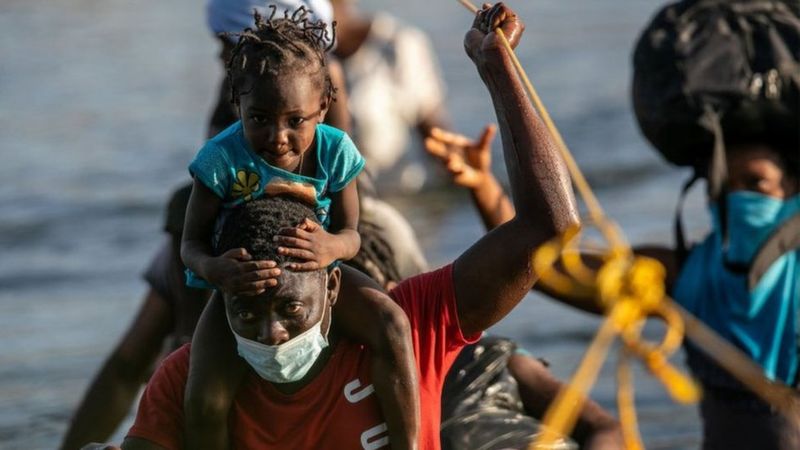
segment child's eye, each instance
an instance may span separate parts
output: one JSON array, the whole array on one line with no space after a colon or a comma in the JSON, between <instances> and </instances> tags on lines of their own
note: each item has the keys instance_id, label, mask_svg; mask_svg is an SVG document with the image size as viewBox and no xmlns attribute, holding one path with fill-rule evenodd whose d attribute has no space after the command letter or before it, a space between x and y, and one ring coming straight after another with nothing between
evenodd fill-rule
<instances>
[{"instance_id":1,"label":"child's eye","mask_svg":"<svg viewBox=\"0 0 800 450\"><path fill-rule=\"evenodd\" d=\"M289 119L289 124L292 128L296 128L303 124L304 123L306 119L302 117L297 117Z\"/></svg>"},{"instance_id":2,"label":"child's eye","mask_svg":"<svg viewBox=\"0 0 800 450\"><path fill-rule=\"evenodd\" d=\"M251 115L250 118L251 121L257 124L261 124L265 123L265 117L261 115Z\"/></svg>"}]
</instances>

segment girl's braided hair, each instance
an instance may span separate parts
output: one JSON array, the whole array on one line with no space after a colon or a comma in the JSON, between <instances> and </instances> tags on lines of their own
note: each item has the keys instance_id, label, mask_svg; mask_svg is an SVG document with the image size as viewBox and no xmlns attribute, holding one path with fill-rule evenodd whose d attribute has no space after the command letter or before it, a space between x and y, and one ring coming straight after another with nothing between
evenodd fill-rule
<instances>
[{"instance_id":1,"label":"girl's braided hair","mask_svg":"<svg viewBox=\"0 0 800 450\"><path fill-rule=\"evenodd\" d=\"M266 75L274 77L287 71L296 71L314 75L326 98L334 100L335 91L326 62L326 53L333 45L335 38L335 21L332 25L330 36L325 21L310 22L308 16L310 12L302 5L291 14L287 9L282 18L275 18L277 10L276 5L268 5L272 12L266 19L254 9L255 28L246 28L243 32L229 34L239 37L226 66L231 89L231 101L237 105L240 95L251 92L254 81L260 77Z\"/></svg>"}]
</instances>

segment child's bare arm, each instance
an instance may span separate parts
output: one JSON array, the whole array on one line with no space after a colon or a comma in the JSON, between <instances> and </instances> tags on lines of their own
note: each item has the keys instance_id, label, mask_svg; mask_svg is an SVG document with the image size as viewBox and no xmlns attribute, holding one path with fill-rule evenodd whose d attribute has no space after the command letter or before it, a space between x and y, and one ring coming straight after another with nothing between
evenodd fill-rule
<instances>
[{"instance_id":1,"label":"child's bare arm","mask_svg":"<svg viewBox=\"0 0 800 450\"><path fill-rule=\"evenodd\" d=\"M187 210L181 249L181 257L185 265L203 279L227 292L245 295L256 295L277 284L276 277L281 273L274 261L254 261L244 248L231 249L219 256L213 256L211 242L214 225L221 208L222 200L201 182L195 179Z\"/></svg>"},{"instance_id":2,"label":"child's bare arm","mask_svg":"<svg viewBox=\"0 0 800 450\"><path fill-rule=\"evenodd\" d=\"M198 323L192 342L192 350L190 356L190 369L185 390L184 404L185 448L201 450L222 450L230 448L230 439L227 419L237 391L246 372L246 365L236 352L236 341L228 325L222 296L217 292L210 299Z\"/></svg>"},{"instance_id":3,"label":"child's bare arm","mask_svg":"<svg viewBox=\"0 0 800 450\"><path fill-rule=\"evenodd\" d=\"M355 181L351 181L342 191L331 193L331 203L330 212L331 222L328 232L314 221L307 219L296 227L281 230L275 239L282 246L278 248L279 253L305 261L287 265L292 270L317 270L326 267L337 260L347 260L355 256L359 250L361 241L357 229L359 217L358 193Z\"/></svg>"},{"instance_id":4,"label":"child's bare arm","mask_svg":"<svg viewBox=\"0 0 800 450\"><path fill-rule=\"evenodd\" d=\"M417 449L419 426L419 397L416 367L408 320L403 310L372 280L357 270L342 264L342 286L334 312L335 320L340 332L357 342L363 343L370 349L372 365L372 383L387 425L392 449Z\"/></svg>"}]
</instances>

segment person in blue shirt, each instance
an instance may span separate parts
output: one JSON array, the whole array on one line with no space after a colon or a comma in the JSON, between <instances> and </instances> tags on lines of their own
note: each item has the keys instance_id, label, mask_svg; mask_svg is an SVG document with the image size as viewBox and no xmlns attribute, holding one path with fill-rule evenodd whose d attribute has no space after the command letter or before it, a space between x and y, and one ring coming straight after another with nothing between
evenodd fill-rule
<instances>
[{"instance_id":1,"label":"person in blue shirt","mask_svg":"<svg viewBox=\"0 0 800 450\"><path fill-rule=\"evenodd\" d=\"M187 285L212 286L231 295L256 296L275 286L281 271L314 271L353 257L361 246L358 230L359 203L355 179L365 162L346 133L322 123L335 94L325 54L331 40L325 23L309 21L304 7L286 15L272 7L272 14L266 18L255 12L255 26L242 31L227 66L232 98L241 119L207 142L189 166L194 181L184 228L181 256L187 268ZM377 357L373 366L376 393L386 418L389 434L395 448L414 448L418 425L418 396L407 319L389 297L376 297L343 304L336 308L346 332L369 346ZM228 436L226 425L227 414L246 367L230 348L238 343L241 352L241 337L231 336L220 297L215 295L201 318L193 342L190 377L185 400L188 448L226 448ZM220 254L215 253L215 230L220 230L227 213L237 206L263 196L291 195L313 206L319 223L308 219L293 228L283 229L276 239L281 245L277 252L299 261L280 267L273 261L256 261L243 249L232 249ZM287 366L268 381L289 384L306 373ZM274 343L276 348L288 343Z\"/></svg>"},{"instance_id":2,"label":"person in blue shirt","mask_svg":"<svg viewBox=\"0 0 800 450\"><path fill-rule=\"evenodd\" d=\"M800 250L796 248L785 249L754 286L748 286L748 269L760 247L778 230L800 217L800 164L796 133L765 136L743 135L735 130L727 130L725 134L728 177L724 199L709 199L709 211L712 217L712 230L704 240L692 248L682 265L675 250L658 246L642 246L634 249L637 254L657 259L667 268L666 287L675 301L708 325L717 333L742 350L762 367L767 378L796 386L798 376L797 317L800 310ZM703 449L777 449L784 450L800 448L800 429L734 379L689 341L686 346L689 367L702 384L704 394L700 407L703 420ZM495 131L490 125L475 142L464 136L437 129L426 142L426 149L443 163L455 183L470 190L475 204L487 229L493 229L514 217L514 209L499 182L491 173L490 144ZM600 305L540 289L545 293L588 312L602 313Z\"/></svg>"}]
</instances>

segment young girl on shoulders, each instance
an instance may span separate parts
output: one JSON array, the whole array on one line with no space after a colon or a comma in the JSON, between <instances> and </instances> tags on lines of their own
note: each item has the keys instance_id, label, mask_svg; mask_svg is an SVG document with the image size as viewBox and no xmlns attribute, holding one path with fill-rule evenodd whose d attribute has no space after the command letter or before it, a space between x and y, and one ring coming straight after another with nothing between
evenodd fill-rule
<instances>
[{"instance_id":1,"label":"young girl on shoulders","mask_svg":"<svg viewBox=\"0 0 800 450\"><path fill-rule=\"evenodd\" d=\"M181 255L187 267L187 284L200 287L209 285L235 295L258 295L277 285L281 271L322 270L337 261L351 259L358 251L361 242L357 231L359 207L355 178L364 168L364 160L346 133L322 123L334 94L325 54L329 43L325 23L310 23L303 8L275 20L275 7L268 20L255 13L255 28L242 31L227 66L232 98L241 119L205 144L189 167L194 183L186 219ZM340 302L337 308L345 333L374 350L373 383L385 417L393 448L415 448L418 411L413 353L407 331L395 325L408 323L399 308L386 297ZM246 368L241 359L231 357L235 340L227 324L219 296L214 297L201 318L194 338L185 405L188 448L228 448L227 414ZM281 231L279 252L300 261L278 267L274 261L254 261L245 249L234 249L218 255L213 252L217 234L230 209L263 195L294 195L312 205L322 226L310 220ZM276 383L298 381L275 379Z\"/></svg>"}]
</instances>

